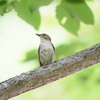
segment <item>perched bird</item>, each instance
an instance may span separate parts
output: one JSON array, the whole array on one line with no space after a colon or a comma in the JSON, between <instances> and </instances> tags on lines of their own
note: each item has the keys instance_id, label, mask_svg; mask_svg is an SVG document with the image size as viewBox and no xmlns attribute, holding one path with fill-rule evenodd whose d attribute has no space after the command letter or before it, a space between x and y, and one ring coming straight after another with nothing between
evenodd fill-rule
<instances>
[{"instance_id":1,"label":"perched bird","mask_svg":"<svg viewBox=\"0 0 100 100\"><path fill-rule=\"evenodd\" d=\"M55 48L54 47L52 43L51 44L51 39L47 34L44 33L40 34L35 34L40 37L40 43L38 51L38 54L40 66L47 65L53 63L54 59Z\"/></svg>"}]
</instances>

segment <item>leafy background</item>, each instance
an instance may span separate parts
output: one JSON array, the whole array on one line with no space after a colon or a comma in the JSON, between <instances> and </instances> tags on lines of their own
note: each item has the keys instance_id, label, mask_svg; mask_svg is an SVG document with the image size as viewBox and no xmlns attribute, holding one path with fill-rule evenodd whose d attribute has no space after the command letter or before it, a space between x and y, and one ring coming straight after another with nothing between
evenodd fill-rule
<instances>
[{"instance_id":1,"label":"leafy background","mask_svg":"<svg viewBox=\"0 0 100 100\"><path fill-rule=\"evenodd\" d=\"M100 16L100 1L98 0L43 0L0 0L0 67L0 80L1 82L5 80L20 74L21 73L29 71L35 69L39 67L38 58L38 54L34 52L36 51L38 47L40 42L39 38L34 34L39 33L46 33L50 35L52 39L52 41L56 49L55 56L55 60L58 60L71 55L79 51L89 47L99 42L100 41L99 36L100 38L100 20L99 22ZM95 65L94 65L89 68L83 70L74 74L61 79L31 91L22 94L13 98L9 99L10 100L65 100L100 100L100 94L99 96L100 88L100 65L99 63Z\"/></svg>"}]
</instances>

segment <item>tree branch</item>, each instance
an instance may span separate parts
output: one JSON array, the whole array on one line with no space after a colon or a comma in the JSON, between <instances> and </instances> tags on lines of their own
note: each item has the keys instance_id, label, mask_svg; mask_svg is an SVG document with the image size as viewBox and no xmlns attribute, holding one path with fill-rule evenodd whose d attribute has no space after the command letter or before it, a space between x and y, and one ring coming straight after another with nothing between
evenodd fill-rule
<instances>
[{"instance_id":1,"label":"tree branch","mask_svg":"<svg viewBox=\"0 0 100 100\"><path fill-rule=\"evenodd\" d=\"M23 73L20 75L9 79L1 83L0 84L0 100L6 100L10 98L25 92L36 88L42 86L46 84L54 81L69 75L74 73L78 71L88 67L99 62L100 62L100 43L97 44L91 47L81 51L75 54L73 54L73 55L62 59L49 65L40 67L41 68L36 69L32 71L26 72L28 73Z\"/></svg>"}]
</instances>

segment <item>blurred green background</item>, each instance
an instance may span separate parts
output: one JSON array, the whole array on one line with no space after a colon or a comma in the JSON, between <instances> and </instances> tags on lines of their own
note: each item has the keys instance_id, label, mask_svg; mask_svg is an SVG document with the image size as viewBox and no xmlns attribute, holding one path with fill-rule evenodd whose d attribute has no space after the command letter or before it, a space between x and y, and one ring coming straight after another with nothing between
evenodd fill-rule
<instances>
[{"instance_id":1,"label":"blurred green background","mask_svg":"<svg viewBox=\"0 0 100 100\"><path fill-rule=\"evenodd\" d=\"M38 49L38 47L40 42L39 38L34 34L39 33L47 33L52 38L52 42L54 45L56 49L55 54L55 60L59 60L63 58L71 55L77 52L85 49L97 43L99 43L100 39L100 1L98 0L86 0L85 2L82 0L76 0L76 2L71 0L54 0L56 1L51 0L45 1L47 0L41 0L41 2L38 0L37 1L33 0L28 0L28 4L26 0L0 0L0 54L0 80L1 82L15 76L28 71L33 70L39 67L38 56L38 54L34 52ZM99 63L94 65L89 68L87 68L74 74L58 80L54 82L50 83L46 85L22 94L18 96L14 97L8 100L100 100L100 65Z\"/></svg>"}]
</instances>

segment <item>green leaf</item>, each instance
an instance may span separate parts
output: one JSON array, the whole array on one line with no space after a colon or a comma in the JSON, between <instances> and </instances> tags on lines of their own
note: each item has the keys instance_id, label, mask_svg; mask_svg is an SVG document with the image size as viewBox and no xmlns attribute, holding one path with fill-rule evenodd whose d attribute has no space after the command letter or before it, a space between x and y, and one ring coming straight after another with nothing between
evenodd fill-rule
<instances>
[{"instance_id":1,"label":"green leaf","mask_svg":"<svg viewBox=\"0 0 100 100\"><path fill-rule=\"evenodd\" d=\"M15 9L19 17L20 17L28 23L32 25L36 30L38 30L40 25L41 20L41 16L40 15L39 10L37 10L33 12L30 11L28 5L27 0L21 0L21 1L16 3L15 5Z\"/></svg>"},{"instance_id":2,"label":"green leaf","mask_svg":"<svg viewBox=\"0 0 100 100\"><path fill-rule=\"evenodd\" d=\"M29 61L34 59L38 59L38 54L34 52L36 52L36 49L32 49L34 50L31 50L27 52L26 51L25 58L22 62Z\"/></svg>"},{"instance_id":3,"label":"green leaf","mask_svg":"<svg viewBox=\"0 0 100 100\"><path fill-rule=\"evenodd\" d=\"M15 0L7 0L7 3L10 3L14 1Z\"/></svg>"},{"instance_id":4,"label":"green leaf","mask_svg":"<svg viewBox=\"0 0 100 100\"><path fill-rule=\"evenodd\" d=\"M62 26L67 30L74 35L77 35L77 31L78 31L80 25L78 20L74 18L71 17L67 11L66 13L66 10L59 6L58 6L56 10L56 16L61 26ZM64 19L65 19L65 20L64 21Z\"/></svg>"},{"instance_id":5,"label":"green leaf","mask_svg":"<svg viewBox=\"0 0 100 100\"><path fill-rule=\"evenodd\" d=\"M5 1L0 1L0 15L3 15L4 14L6 10L7 2Z\"/></svg>"},{"instance_id":6,"label":"green leaf","mask_svg":"<svg viewBox=\"0 0 100 100\"><path fill-rule=\"evenodd\" d=\"M56 12L56 16L61 26L62 26L71 33L75 35L77 35L77 33L79 29L80 25L80 21L82 21L87 24L93 24L94 22L94 17L91 10L90 9L87 5L83 0L63 0L59 6L57 6Z\"/></svg>"},{"instance_id":7,"label":"green leaf","mask_svg":"<svg viewBox=\"0 0 100 100\"><path fill-rule=\"evenodd\" d=\"M32 11L33 11L39 8L39 7L48 5L54 0L26 0L28 1L28 5Z\"/></svg>"},{"instance_id":8,"label":"green leaf","mask_svg":"<svg viewBox=\"0 0 100 100\"><path fill-rule=\"evenodd\" d=\"M85 2L86 1L80 0L64 0L66 1L62 1L61 6L63 8L73 17L79 20L80 21L82 21L87 24L94 24L94 18L93 14L91 10Z\"/></svg>"}]
</instances>

